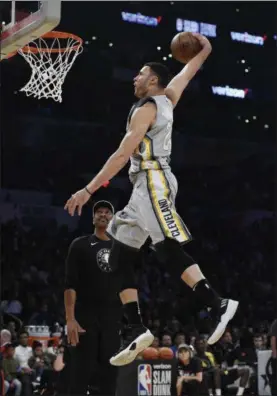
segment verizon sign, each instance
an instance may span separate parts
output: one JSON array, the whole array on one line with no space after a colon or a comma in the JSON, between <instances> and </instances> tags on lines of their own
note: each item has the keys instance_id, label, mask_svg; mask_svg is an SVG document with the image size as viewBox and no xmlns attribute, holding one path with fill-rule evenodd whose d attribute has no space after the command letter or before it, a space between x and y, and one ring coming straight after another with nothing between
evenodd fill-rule
<instances>
[{"instance_id":1,"label":"verizon sign","mask_svg":"<svg viewBox=\"0 0 277 396\"><path fill-rule=\"evenodd\" d=\"M162 16L155 17L143 15L140 13L136 13L136 14L128 12L121 12L122 20L126 22L140 24L148 26L154 27L158 26L162 19Z\"/></svg>"},{"instance_id":2,"label":"verizon sign","mask_svg":"<svg viewBox=\"0 0 277 396\"><path fill-rule=\"evenodd\" d=\"M241 99L245 99L249 91L249 89L244 89L232 88L228 86L212 86L211 88L214 95L237 98Z\"/></svg>"},{"instance_id":3,"label":"verizon sign","mask_svg":"<svg viewBox=\"0 0 277 396\"><path fill-rule=\"evenodd\" d=\"M231 30L230 34L233 41L237 41L257 45L263 46L265 41L267 38L267 36L260 36L252 35L246 32L245 33L233 32Z\"/></svg>"}]
</instances>

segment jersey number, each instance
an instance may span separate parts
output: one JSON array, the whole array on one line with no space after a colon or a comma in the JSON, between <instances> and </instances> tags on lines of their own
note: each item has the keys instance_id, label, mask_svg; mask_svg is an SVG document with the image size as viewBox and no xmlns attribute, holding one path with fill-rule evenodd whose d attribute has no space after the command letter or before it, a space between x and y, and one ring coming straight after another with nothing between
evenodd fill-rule
<instances>
[{"instance_id":1,"label":"jersey number","mask_svg":"<svg viewBox=\"0 0 277 396\"><path fill-rule=\"evenodd\" d=\"M172 122L168 122L167 126L167 130L166 135L164 140L164 144L163 147L165 151L171 151L172 143L171 137L172 135Z\"/></svg>"}]
</instances>

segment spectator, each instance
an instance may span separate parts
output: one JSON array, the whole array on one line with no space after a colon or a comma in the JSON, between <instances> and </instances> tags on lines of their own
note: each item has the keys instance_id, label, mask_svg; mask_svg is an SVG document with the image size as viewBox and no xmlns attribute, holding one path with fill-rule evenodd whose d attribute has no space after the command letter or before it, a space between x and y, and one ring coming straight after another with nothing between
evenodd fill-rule
<instances>
[{"instance_id":1,"label":"spectator","mask_svg":"<svg viewBox=\"0 0 277 396\"><path fill-rule=\"evenodd\" d=\"M7 330L9 330L11 334L11 341L14 342L17 340L16 323L15 321L9 321L7 325Z\"/></svg>"},{"instance_id":2,"label":"spectator","mask_svg":"<svg viewBox=\"0 0 277 396\"><path fill-rule=\"evenodd\" d=\"M159 318L154 318L152 323L152 327L153 331L157 331L160 330L161 325L160 320Z\"/></svg>"},{"instance_id":3,"label":"spectator","mask_svg":"<svg viewBox=\"0 0 277 396\"><path fill-rule=\"evenodd\" d=\"M175 356L177 354L178 348L181 344L185 344L186 342L186 338L184 333L180 332L178 334L177 332L174 338L174 344L171 348Z\"/></svg>"},{"instance_id":4,"label":"spectator","mask_svg":"<svg viewBox=\"0 0 277 396\"><path fill-rule=\"evenodd\" d=\"M156 336L158 335L154 336L154 339L152 344L151 345L152 348L158 349L160 344L160 341L158 336Z\"/></svg>"},{"instance_id":5,"label":"spectator","mask_svg":"<svg viewBox=\"0 0 277 396\"><path fill-rule=\"evenodd\" d=\"M162 336L161 341L161 345L162 347L166 347L171 348L172 346L172 338L171 334L167 333L164 333Z\"/></svg>"},{"instance_id":6,"label":"spectator","mask_svg":"<svg viewBox=\"0 0 277 396\"><path fill-rule=\"evenodd\" d=\"M167 331L173 334L176 334L174 333L180 332L181 328L181 325L179 321L174 317L171 321L168 322Z\"/></svg>"},{"instance_id":7,"label":"spectator","mask_svg":"<svg viewBox=\"0 0 277 396\"><path fill-rule=\"evenodd\" d=\"M213 389L215 389L215 396L221 396L221 374L220 369L216 363L215 358L212 352L207 352L207 342L205 338L198 338L195 342L196 357L198 357L201 361L203 372L203 376L206 386L209 390L209 395L212 396L213 394Z\"/></svg>"},{"instance_id":8,"label":"spectator","mask_svg":"<svg viewBox=\"0 0 277 396\"><path fill-rule=\"evenodd\" d=\"M269 348L269 341L268 334L269 333L265 332L261 335L263 342L263 349L266 350Z\"/></svg>"},{"instance_id":9,"label":"spectator","mask_svg":"<svg viewBox=\"0 0 277 396\"><path fill-rule=\"evenodd\" d=\"M20 369L19 365L17 361L14 357L15 351L14 346L11 344L6 344L5 349L5 357L3 361L3 366L5 385L5 394L10 390L14 390L14 396L21 396L22 384L18 378L19 373Z\"/></svg>"},{"instance_id":10,"label":"spectator","mask_svg":"<svg viewBox=\"0 0 277 396\"><path fill-rule=\"evenodd\" d=\"M258 352L260 350L265 350L266 348L264 344L264 342L263 338L261 334L255 334L253 338L253 341L256 352Z\"/></svg>"},{"instance_id":11,"label":"spectator","mask_svg":"<svg viewBox=\"0 0 277 396\"><path fill-rule=\"evenodd\" d=\"M21 371L20 369L21 376L20 374L20 379L22 383L22 389L24 393L25 396L31 396L32 392L32 386L31 382L32 371L28 364L29 359L32 355L32 348L28 346L28 339L29 335L26 331L22 331L19 335L19 344L15 349L15 353L14 358L18 361Z\"/></svg>"},{"instance_id":12,"label":"spectator","mask_svg":"<svg viewBox=\"0 0 277 396\"><path fill-rule=\"evenodd\" d=\"M29 358L28 363L29 367L33 370L33 381L39 383L40 383L42 375L43 375L45 369L51 369L51 362L47 356L43 352L42 344L40 342L36 342L33 347L33 354L34 355Z\"/></svg>"},{"instance_id":13,"label":"spectator","mask_svg":"<svg viewBox=\"0 0 277 396\"><path fill-rule=\"evenodd\" d=\"M201 384L203 379L203 372L200 359L196 357L192 357L192 353L191 348L187 345L179 347L178 351L177 386L177 396L184 394L188 396L196 396L200 395L201 388Z\"/></svg>"},{"instance_id":14,"label":"spectator","mask_svg":"<svg viewBox=\"0 0 277 396\"><path fill-rule=\"evenodd\" d=\"M54 355L56 355L55 341L52 339L48 341L47 348L46 352L49 354Z\"/></svg>"},{"instance_id":15,"label":"spectator","mask_svg":"<svg viewBox=\"0 0 277 396\"><path fill-rule=\"evenodd\" d=\"M234 382L240 377L240 381L237 393L238 396L242 396L248 383L250 376L250 371L249 367L238 367L238 359L240 355L240 348L234 345L232 341L232 336L230 331L226 331L220 341L215 347L216 354L215 355L218 362L220 362L221 367L224 371L222 377L222 387L226 389L228 387L234 384Z\"/></svg>"},{"instance_id":16,"label":"spectator","mask_svg":"<svg viewBox=\"0 0 277 396\"><path fill-rule=\"evenodd\" d=\"M64 361L65 347L64 345L60 345L58 348L58 351L57 356L54 362L53 366L54 370L58 372L63 370L63 369L65 366Z\"/></svg>"},{"instance_id":17,"label":"spectator","mask_svg":"<svg viewBox=\"0 0 277 396\"><path fill-rule=\"evenodd\" d=\"M11 334L9 330L5 329L2 329L0 335L0 339L1 345L0 343L1 348L1 352L2 352L6 349L5 348L6 345L11 343Z\"/></svg>"}]
</instances>

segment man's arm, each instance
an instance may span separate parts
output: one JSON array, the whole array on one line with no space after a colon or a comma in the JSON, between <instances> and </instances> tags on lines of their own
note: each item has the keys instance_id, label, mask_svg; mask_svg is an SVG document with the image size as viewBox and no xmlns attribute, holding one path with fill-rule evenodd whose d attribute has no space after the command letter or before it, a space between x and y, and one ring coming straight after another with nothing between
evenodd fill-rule
<instances>
[{"instance_id":1,"label":"man's arm","mask_svg":"<svg viewBox=\"0 0 277 396\"><path fill-rule=\"evenodd\" d=\"M202 50L193 58L188 62L186 66L182 69L180 73L175 76L168 85L165 90L165 94L172 102L174 107L176 106L183 92L191 80L195 75L207 58L211 52L212 48L210 43L207 38L199 34L195 33L193 35L197 37L200 42L202 46Z\"/></svg>"},{"instance_id":2,"label":"man's arm","mask_svg":"<svg viewBox=\"0 0 277 396\"><path fill-rule=\"evenodd\" d=\"M78 323L75 318L75 308L77 296L76 290L77 288L77 284L79 281L79 269L81 258L82 251L79 244L81 240L77 239L71 244L66 262L66 270L65 283L64 300L67 328L67 337L68 341L72 346L76 346L79 342L79 334L85 333L85 330Z\"/></svg>"},{"instance_id":3,"label":"man's arm","mask_svg":"<svg viewBox=\"0 0 277 396\"><path fill-rule=\"evenodd\" d=\"M183 377L178 377L177 382L176 388L177 390L177 396L181 396L182 395L183 381Z\"/></svg>"},{"instance_id":4,"label":"man's arm","mask_svg":"<svg viewBox=\"0 0 277 396\"><path fill-rule=\"evenodd\" d=\"M156 115L156 106L152 102L148 102L136 110L132 116L128 130L119 147L116 151L108 160L101 170L87 186L88 189L92 194L102 186L104 182L111 179L124 167L135 150L143 139L151 124L155 121Z\"/></svg>"},{"instance_id":5,"label":"man's arm","mask_svg":"<svg viewBox=\"0 0 277 396\"><path fill-rule=\"evenodd\" d=\"M76 296L76 291L73 289L66 289L64 292L64 301L65 309L66 321L74 320L75 318L75 314Z\"/></svg>"},{"instance_id":6,"label":"man's arm","mask_svg":"<svg viewBox=\"0 0 277 396\"><path fill-rule=\"evenodd\" d=\"M202 382L203 378L203 373L201 372L197 372L195 376L190 376L184 377L185 382L188 382L194 380L200 382Z\"/></svg>"},{"instance_id":7,"label":"man's arm","mask_svg":"<svg viewBox=\"0 0 277 396\"><path fill-rule=\"evenodd\" d=\"M78 282L78 267L80 259L80 255L78 252L78 244L79 240L74 240L70 246L68 254L66 261L65 278L64 304L65 306L66 320L74 320L75 318L76 291L76 282Z\"/></svg>"}]
</instances>

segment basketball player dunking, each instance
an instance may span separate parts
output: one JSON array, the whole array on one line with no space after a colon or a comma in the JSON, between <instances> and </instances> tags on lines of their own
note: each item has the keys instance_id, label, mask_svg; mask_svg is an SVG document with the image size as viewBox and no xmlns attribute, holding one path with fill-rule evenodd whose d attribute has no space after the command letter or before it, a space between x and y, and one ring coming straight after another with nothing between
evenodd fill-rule
<instances>
[{"instance_id":1,"label":"basketball player dunking","mask_svg":"<svg viewBox=\"0 0 277 396\"><path fill-rule=\"evenodd\" d=\"M111 364L119 366L132 362L138 354L152 343L154 337L148 329L143 326L138 305L138 295L133 266L139 250L146 240L150 236L157 252L161 253L167 263L168 271L176 281L182 280L193 289L197 297L209 311L214 323L213 330L208 340L210 345L218 341L236 312L238 305L237 301L221 298L211 286L201 271L195 260L185 253L181 245L191 241L191 234L175 210L175 200L178 188L177 181L170 168L171 140L174 108L177 104L184 90L211 52L210 42L202 35L194 34L203 48L169 83L169 71L163 64L149 63L144 65L134 80L135 95L139 100L131 109L127 124L127 132L116 152L110 157L102 169L86 187L72 195L64 207L73 216L77 208L79 216L86 201L102 186L104 182L113 178L131 159L130 179L133 184L133 191L128 205L116 214L110 224L107 231L113 239L113 245L109 261L111 266L120 268L124 275L120 295L128 322L127 330L122 334L122 344L120 349L110 360Z\"/></svg>"}]
</instances>

